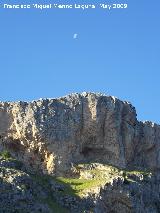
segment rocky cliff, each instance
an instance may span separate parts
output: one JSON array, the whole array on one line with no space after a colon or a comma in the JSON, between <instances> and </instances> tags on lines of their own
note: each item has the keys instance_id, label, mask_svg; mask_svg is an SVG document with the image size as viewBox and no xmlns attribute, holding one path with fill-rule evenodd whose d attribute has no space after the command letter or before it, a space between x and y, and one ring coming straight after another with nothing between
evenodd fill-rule
<instances>
[{"instance_id":1,"label":"rocky cliff","mask_svg":"<svg viewBox=\"0 0 160 213\"><path fill-rule=\"evenodd\" d=\"M35 101L29 103L25 102L0 102L0 149L7 148L17 157L30 166L43 171L47 173L54 174L65 172L70 168L72 164L80 162L87 162L91 161L111 164L123 168L134 166L143 167L151 169L159 169L160 165L160 126L150 122L141 122L137 121L135 108L130 103L121 101L114 97L101 94L86 93L80 94L73 94L57 99L47 99Z\"/></svg>"},{"instance_id":2,"label":"rocky cliff","mask_svg":"<svg viewBox=\"0 0 160 213\"><path fill-rule=\"evenodd\" d=\"M78 164L98 163L117 167L122 170L131 169L143 169L158 173L160 168L160 126L151 122L141 122L137 120L135 108L128 102L120 100L112 96L108 96L97 93L84 93L80 94L76 93L63 97L55 99L42 99L30 102L0 102L0 151L8 150L13 157L23 162L28 171L34 171L45 174L49 174L56 177L61 176L68 176L72 174ZM101 193L105 199L108 194L108 190L114 186L109 186L107 190L105 186ZM105 209L100 200L96 202L100 205L99 209ZM115 189L121 191L122 183ZM107 212L107 210L101 210L101 212ZM156 184L159 187L157 180ZM126 212L130 212L128 209Z\"/></svg>"}]
</instances>

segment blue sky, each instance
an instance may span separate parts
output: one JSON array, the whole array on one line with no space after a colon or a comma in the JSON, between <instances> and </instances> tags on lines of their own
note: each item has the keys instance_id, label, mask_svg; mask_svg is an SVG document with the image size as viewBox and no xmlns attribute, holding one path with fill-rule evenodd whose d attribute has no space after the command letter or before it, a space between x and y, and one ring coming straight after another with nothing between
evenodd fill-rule
<instances>
[{"instance_id":1,"label":"blue sky","mask_svg":"<svg viewBox=\"0 0 160 213\"><path fill-rule=\"evenodd\" d=\"M138 119L143 120L150 120L154 122L160 123L160 51L160 14L159 10L160 4L159 0L153 0L149 2L145 0L111 0L106 3L128 3L128 9L102 10L103 9L78 10L74 9L68 10L6 10L0 7L0 76L1 80L0 87L0 101L27 100L34 100L32 99L59 97L74 92L90 91L95 92L101 92L115 96L121 99L130 101L137 108ZM18 4L31 3L59 3L63 4L72 3L91 3L95 4L104 3L105 1L96 0L76 1L45 1L40 0L24 1L2 0L0 4L7 3L9 4L14 3ZM74 33L78 34L77 38L73 39Z\"/></svg>"}]
</instances>

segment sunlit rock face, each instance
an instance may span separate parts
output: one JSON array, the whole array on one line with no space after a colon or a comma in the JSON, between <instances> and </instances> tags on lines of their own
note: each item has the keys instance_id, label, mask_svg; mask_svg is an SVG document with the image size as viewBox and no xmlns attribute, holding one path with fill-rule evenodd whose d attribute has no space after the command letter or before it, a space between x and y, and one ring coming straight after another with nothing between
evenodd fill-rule
<instances>
[{"instance_id":1,"label":"sunlit rock face","mask_svg":"<svg viewBox=\"0 0 160 213\"><path fill-rule=\"evenodd\" d=\"M122 101L114 97L96 93L85 93L79 94L78 93L55 99L42 99L30 102L0 102L0 149L7 149L17 158L23 161L29 167L47 173L57 175L68 172L74 163L83 162L97 162L111 164L123 168L134 166L135 167L144 167L156 170L160 168L160 126L149 122L144 123L137 121L135 108L130 103Z\"/></svg>"}]
</instances>

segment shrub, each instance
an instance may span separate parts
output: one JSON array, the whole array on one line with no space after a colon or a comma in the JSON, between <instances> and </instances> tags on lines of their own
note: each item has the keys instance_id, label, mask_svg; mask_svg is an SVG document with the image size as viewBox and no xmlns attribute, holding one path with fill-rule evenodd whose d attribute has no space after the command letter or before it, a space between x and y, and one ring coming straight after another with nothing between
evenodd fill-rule
<instances>
[{"instance_id":1,"label":"shrub","mask_svg":"<svg viewBox=\"0 0 160 213\"><path fill-rule=\"evenodd\" d=\"M1 152L0 155L2 158L7 159L11 158L11 155L9 151L5 150Z\"/></svg>"}]
</instances>

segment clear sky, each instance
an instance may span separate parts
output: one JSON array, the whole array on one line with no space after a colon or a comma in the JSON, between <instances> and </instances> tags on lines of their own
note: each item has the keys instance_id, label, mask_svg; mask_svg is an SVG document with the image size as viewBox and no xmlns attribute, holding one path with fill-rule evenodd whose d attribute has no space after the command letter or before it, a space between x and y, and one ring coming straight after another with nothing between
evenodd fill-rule
<instances>
[{"instance_id":1,"label":"clear sky","mask_svg":"<svg viewBox=\"0 0 160 213\"><path fill-rule=\"evenodd\" d=\"M0 19L0 101L26 100L30 100L42 98L49 98L62 96L74 92L90 91L95 92L101 92L115 96L121 99L130 101L137 108L138 119L143 120L150 120L160 124L160 0L154 0L150 1L142 0L114 0L103 1L99 0L73 1L35 0L29 1L25 0L1 0ZM25 9L2 9L4 3L12 4L53 3L65 4L70 3L88 3L97 4L107 2L108 4L117 3L128 3L128 9L117 9L107 10L98 8L83 11L79 9L55 9L47 10Z\"/></svg>"}]
</instances>

